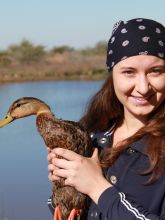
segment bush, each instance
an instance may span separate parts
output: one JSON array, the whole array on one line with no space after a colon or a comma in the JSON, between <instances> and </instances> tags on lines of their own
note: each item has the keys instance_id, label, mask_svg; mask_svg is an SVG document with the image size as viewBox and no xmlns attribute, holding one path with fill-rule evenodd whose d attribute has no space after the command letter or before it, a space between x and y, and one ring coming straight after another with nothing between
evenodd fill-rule
<instances>
[{"instance_id":1,"label":"bush","mask_svg":"<svg viewBox=\"0 0 165 220\"><path fill-rule=\"evenodd\" d=\"M11 59L10 61L9 54L7 52L3 51L1 51L0 54L0 65L3 66L7 66L11 64Z\"/></svg>"},{"instance_id":2,"label":"bush","mask_svg":"<svg viewBox=\"0 0 165 220\"><path fill-rule=\"evenodd\" d=\"M42 60L45 55L44 46L40 45L35 46L30 42L28 40L24 40L18 45L13 45L9 47L8 51L10 55L11 56L17 61L22 64L27 64L36 63Z\"/></svg>"},{"instance_id":3,"label":"bush","mask_svg":"<svg viewBox=\"0 0 165 220\"><path fill-rule=\"evenodd\" d=\"M61 54L65 52L69 52L74 51L74 48L64 45L59 47L54 47L51 52L54 53L60 53Z\"/></svg>"}]
</instances>

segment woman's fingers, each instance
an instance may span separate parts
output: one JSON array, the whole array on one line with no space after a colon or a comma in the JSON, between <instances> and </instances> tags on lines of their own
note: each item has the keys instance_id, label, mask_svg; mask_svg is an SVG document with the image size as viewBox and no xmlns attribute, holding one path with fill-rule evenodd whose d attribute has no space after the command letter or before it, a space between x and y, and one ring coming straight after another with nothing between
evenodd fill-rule
<instances>
[{"instance_id":1,"label":"woman's fingers","mask_svg":"<svg viewBox=\"0 0 165 220\"><path fill-rule=\"evenodd\" d=\"M49 164L48 167L48 174L49 172L48 177L48 179L51 181L59 180L61 178L66 178L67 176L67 171L63 169L57 167L52 164Z\"/></svg>"},{"instance_id":2,"label":"woman's fingers","mask_svg":"<svg viewBox=\"0 0 165 220\"><path fill-rule=\"evenodd\" d=\"M48 153L47 158L48 162L52 162L53 157L54 158L58 158L56 157L59 156L69 161L73 161L79 159L81 156L78 154L70 150L65 149L61 148L56 148L52 150L51 151L48 147Z\"/></svg>"},{"instance_id":3,"label":"woman's fingers","mask_svg":"<svg viewBox=\"0 0 165 220\"><path fill-rule=\"evenodd\" d=\"M95 149L93 153L92 158L86 158L72 151L66 149L60 148L55 148L57 149L53 149L49 154L48 152L48 159L49 163L48 165L49 177L48 175L49 180L54 181L59 180L59 178L64 178L65 180L65 184L68 185L72 185L75 180L77 179L77 176L81 170L82 173L86 173L86 172L86 168L84 168L83 170L84 165L88 169L88 160L98 161L98 149ZM85 169L85 171L83 171L84 169Z\"/></svg>"},{"instance_id":4,"label":"woman's fingers","mask_svg":"<svg viewBox=\"0 0 165 220\"><path fill-rule=\"evenodd\" d=\"M68 171L67 170L69 169L67 169L69 165L68 165L69 163L70 162L63 159L59 159L55 158L56 159L53 159L51 164L48 164L48 168L49 176L47 177L50 177L50 175L61 177L62 177L66 178L67 176Z\"/></svg>"},{"instance_id":5,"label":"woman's fingers","mask_svg":"<svg viewBox=\"0 0 165 220\"><path fill-rule=\"evenodd\" d=\"M53 158L57 157L56 156L53 152L49 152L51 153L48 153L47 158L48 163L51 163Z\"/></svg>"},{"instance_id":6,"label":"woman's fingers","mask_svg":"<svg viewBox=\"0 0 165 220\"><path fill-rule=\"evenodd\" d=\"M48 164L48 172L53 172L53 171L55 168L56 167L52 164Z\"/></svg>"},{"instance_id":7,"label":"woman's fingers","mask_svg":"<svg viewBox=\"0 0 165 220\"><path fill-rule=\"evenodd\" d=\"M59 158L61 159L57 158L53 158L52 160L52 164L57 167L60 168L68 170L69 169L74 167L74 163L71 162L73 161L69 161L65 159Z\"/></svg>"},{"instance_id":8,"label":"woman's fingers","mask_svg":"<svg viewBox=\"0 0 165 220\"><path fill-rule=\"evenodd\" d=\"M77 159L81 156L80 155L70 150L65 149L61 148L55 148L54 150L53 148L53 153L55 153L55 154L64 158L67 160L72 161Z\"/></svg>"},{"instance_id":9,"label":"woman's fingers","mask_svg":"<svg viewBox=\"0 0 165 220\"><path fill-rule=\"evenodd\" d=\"M56 176L51 173L48 174L48 179L53 182L54 181L60 180L60 177Z\"/></svg>"}]
</instances>

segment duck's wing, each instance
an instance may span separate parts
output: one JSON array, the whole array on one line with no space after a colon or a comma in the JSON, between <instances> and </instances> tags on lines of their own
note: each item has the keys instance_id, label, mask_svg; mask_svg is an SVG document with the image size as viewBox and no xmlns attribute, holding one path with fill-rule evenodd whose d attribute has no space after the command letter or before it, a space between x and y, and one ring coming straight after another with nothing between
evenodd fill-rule
<instances>
[{"instance_id":1,"label":"duck's wing","mask_svg":"<svg viewBox=\"0 0 165 220\"><path fill-rule=\"evenodd\" d=\"M52 149L58 147L73 150L73 151L85 156L90 156L92 151L92 147L91 140L88 134L84 129L78 122L62 120L56 119L45 114L42 114L37 117L37 127L47 146Z\"/></svg>"}]
</instances>

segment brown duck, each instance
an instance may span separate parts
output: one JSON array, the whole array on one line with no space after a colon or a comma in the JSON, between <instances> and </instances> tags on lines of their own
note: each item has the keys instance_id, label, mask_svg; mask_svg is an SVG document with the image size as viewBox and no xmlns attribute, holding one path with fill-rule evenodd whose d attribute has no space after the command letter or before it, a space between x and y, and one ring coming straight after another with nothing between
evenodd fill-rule
<instances>
[{"instance_id":1,"label":"brown duck","mask_svg":"<svg viewBox=\"0 0 165 220\"><path fill-rule=\"evenodd\" d=\"M52 149L58 147L65 148L71 150L87 157L92 155L93 149L92 145L91 140L88 134L80 124L76 122L57 119L51 111L50 107L45 103L43 101L33 97L24 97L15 101L10 107L4 119L0 121L0 128L11 122L17 119L32 115L36 115L36 125L40 134L43 138L45 142L46 146ZM89 198L83 194L77 191L72 187L64 185L64 179L61 180L52 183L52 196L53 204L55 208L54 220L64 220L85 219L81 216L85 216L87 211L89 202Z\"/></svg>"}]
</instances>

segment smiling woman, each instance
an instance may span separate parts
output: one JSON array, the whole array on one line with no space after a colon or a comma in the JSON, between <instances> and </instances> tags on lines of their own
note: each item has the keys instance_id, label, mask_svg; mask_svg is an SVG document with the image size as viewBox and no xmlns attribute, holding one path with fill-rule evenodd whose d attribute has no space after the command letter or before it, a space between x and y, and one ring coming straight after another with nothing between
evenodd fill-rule
<instances>
[{"instance_id":1,"label":"smiling woman","mask_svg":"<svg viewBox=\"0 0 165 220\"><path fill-rule=\"evenodd\" d=\"M91 134L94 146L102 149L100 157L98 157L98 152L96 149L91 157L84 157L71 151L58 148L48 152L48 160L49 180L56 181L61 178L65 178L65 184L74 187L79 191L89 196L92 200L87 219L106 220L133 220L137 219L146 220L156 220L165 218L165 146L165 57L165 27L159 23L149 19L137 18L126 22L120 21L115 24L113 31L108 44L107 59L107 64L110 74L103 86L92 99L86 113L82 118L80 122ZM61 220L61 218L55 218L55 220Z\"/></svg>"},{"instance_id":2,"label":"smiling woman","mask_svg":"<svg viewBox=\"0 0 165 220\"><path fill-rule=\"evenodd\" d=\"M129 122L131 115L132 115L142 121L147 121L148 115L152 112L161 104L164 99L165 95L165 73L164 75L165 69L164 60L154 56L142 55L137 56L133 56L126 59L116 64L113 69L113 79L115 92L117 97L120 102L124 107L124 112L125 116Z\"/></svg>"}]
</instances>

